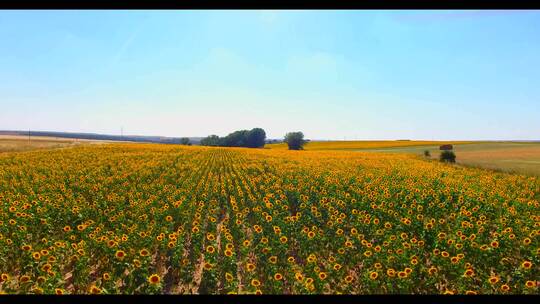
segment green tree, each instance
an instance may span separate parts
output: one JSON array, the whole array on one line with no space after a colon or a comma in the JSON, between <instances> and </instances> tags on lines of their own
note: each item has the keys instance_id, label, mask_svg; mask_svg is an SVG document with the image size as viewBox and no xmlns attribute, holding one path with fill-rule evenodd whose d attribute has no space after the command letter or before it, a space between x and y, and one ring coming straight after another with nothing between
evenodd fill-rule
<instances>
[{"instance_id":1,"label":"green tree","mask_svg":"<svg viewBox=\"0 0 540 304\"><path fill-rule=\"evenodd\" d=\"M229 134L225 137L222 140L221 146L232 147L245 147L246 145L247 140L248 130L240 130Z\"/></svg>"},{"instance_id":2,"label":"green tree","mask_svg":"<svg viewBox=\"0 0 540 304\"><path fill-rule=\"evenodd\" d=\"M454 152L449 150L444 150L446 151L442 151L440 155L440 161L442 162L446 162L455 163L456 156Z\"/></svg>"},{"instance_id":3,"label":"green tree","mask_svg":"<svg viewBox=\"0 0 540 304\"><path fill-rule=\"evenodd\" d=\"M264 130L261 128L254 128L248 132L247 135L246 143L247 147L254 148L259 148L264 147L266 138L266 134Z\"/></svg>"},{"instance_id":4,"label":"green tree","mask_svg":"<svg viewBox=\"0 0 540 304\"><path fill-rule=\"evenodd\" d=\"M237 147L248 147L255 148L264 147L265 142L266 138L266 132L261 128L255 128L251 130L239 130L231 133L224 137L220 137L216 135L211 135L201 140L201 145L208 146L214 146Z\"/></svg>"},{"instance_id":5,"label":"green tree","mask_svg":"<svg viewBox=\"0 0 540 304\"><path fill-rule=\"evenodd\" d=\"M204 146L219 146L221 143L220 137L216 135L211 135L207 137L202 139L200 143Z\"/></svg>"},{"instance_id":6,"label":"green tree","mask_svg":"<svg viewBox=\"0 0 540 304\"><path fill-rule=\"evenodd\" d=\"M304 134L301 132L290 132L285 135L284 142L286 142L288 146L289 150L303 150L303 147L307 141L305 140L304 139Z\"/></svg>"},{"instance_id":7,"label":"green tree","mask_svg":"<svg viewBox=\"0 0 540 304\"><path fill-rule=\"evenodd\" d=\"M183 145L191 145L190 140L189 138L185 137L184 137L180 139L180 144Z\"/></svg>"}]
</instances>

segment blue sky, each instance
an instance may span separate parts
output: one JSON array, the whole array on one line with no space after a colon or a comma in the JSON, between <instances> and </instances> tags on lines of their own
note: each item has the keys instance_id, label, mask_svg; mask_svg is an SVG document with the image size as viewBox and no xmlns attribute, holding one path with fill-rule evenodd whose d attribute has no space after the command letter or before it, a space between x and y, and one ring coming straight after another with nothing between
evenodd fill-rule
<instances>
[{"instance_id":1,"label":"blue sky","mask_svg":"<svg viewBox=\"0 0 540 304\"><path fill-rule=\"evenodd\" d=\"M301 130L310 139L540 139L540 11L167 11L0 11L0 130L40 130L118 134L123 126L125 134L179 136L225 135L235 130L263 127L270 138L279 138L289 131Z\"/></svg>"}]
</instances>

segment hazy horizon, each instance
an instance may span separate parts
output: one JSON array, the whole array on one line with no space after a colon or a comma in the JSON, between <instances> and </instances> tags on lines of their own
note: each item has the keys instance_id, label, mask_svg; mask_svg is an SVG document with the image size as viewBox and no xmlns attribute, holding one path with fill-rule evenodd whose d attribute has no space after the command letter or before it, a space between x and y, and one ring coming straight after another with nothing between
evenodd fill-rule
<instances>
[{"instance_id":1,"label":"hazy horizon","mask_svg":"<svg viewBox=\"0 0 540 304\"><path fill-rule=\"evenodd\" d=\"M536 140L540 139L540 85L540 11L0 11L0 130L25 130L93 133L119 135L122 127L125 135L181 137L204 137L211 134L223 136L236 130L258 127L265 129L268 138L282 138L288 131L302 131L307 138L326 140Z\"/></svg>"}]
</instances>

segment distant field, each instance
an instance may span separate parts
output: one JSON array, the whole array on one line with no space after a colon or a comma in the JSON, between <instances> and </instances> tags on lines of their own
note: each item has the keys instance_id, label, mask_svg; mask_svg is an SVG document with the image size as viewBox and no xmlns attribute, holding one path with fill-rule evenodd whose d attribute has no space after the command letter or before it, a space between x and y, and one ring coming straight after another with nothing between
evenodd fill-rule
<instances>
[{"instance_id":1,"label":"distant field","mask_svg":"<svg viewBox=\"0 0 540 304\"><path fill-rule=\"evenodd\" d=\"M456 161L460 164L488 169L517 173L526 174L540 175L540 143L522 142L485 142L481 143L455 144L454 149L457 156ZM384 152L399 153L410 153L422 155L425 150L429 150L432 159L438 159L440 153L438 145L424 145L422 146L396 147L369 149L358 149L358 151Z\"/></svg>"},{"instance_id":2,"label":"distant field","mask_svg":"<svg viewBox=\"0 0 540 304\"><path fill-rule=\"evenodd\" d=\"M388 140L386 141L316 141L307 143L304 148L306 150L346 150L367 149L403 147L436 145L437 146L444 144L467 144L473 142L467 141L408 141L404 140L402 141L398 140L392 141ZM265 147L272 149L287 149L287 145L283 142L278 144L267 144Z\"/></svg>"},{"instance_id":3,"label":"distant field","mask_svg":"<svg viewBox=\"0 0 540 304\"><path fill-rule=\"evenodd\" d=\"M0 153L5 152L18 152L35 150L42 149L50 149L59 148L78 145L85 143L98 143L99 141L82 140L68 139L64 138L44 137L33 136L29 138L24 136L8 135L0 135Z\"/></svg>"}]
</instances>

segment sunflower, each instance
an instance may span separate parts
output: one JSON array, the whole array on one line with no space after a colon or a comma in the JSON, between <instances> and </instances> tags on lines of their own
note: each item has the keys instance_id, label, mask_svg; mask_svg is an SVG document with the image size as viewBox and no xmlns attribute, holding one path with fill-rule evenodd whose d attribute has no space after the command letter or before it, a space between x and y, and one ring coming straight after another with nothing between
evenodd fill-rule
<instances>
[{"instance_id":1,"label":"sunflower","mask_svg":"<svg viewBox=\"0 0 540 304\"><path fill-rule=\"evenodd\" d=\"M226 271L225 278L226 280L230 282L231 281L234 279L233 275L231 273L227 272Z\"/></svg>"},{"instance_id":2,"label":"sunflower","mask_svg":"<svg viewBox=\"0 0 540 304\"><path fill-rule=\"evenodd\" d=\"M150 255L150 252L146 249L142 249L139 251L139 255L143 257L145 257Z\"/></svg>"},{"instance_id":3,"label":"sunflower","mask_svg":"<svg viewBox=\"0 0 540 304\"><path fill-rule=\"evenodd\" d=\"M247 263L246 266L246 270L251 272L252 271L256 268L254 264L251 263Z\"/></svg>"},{"instance_id":4,"label":"sunflower","mask_svg":"<svg viewBox=\"0 0 540 304\"><path fill-rule=\"evenodd\" d=\"M373 280L377 279L378 275L378 273L374 271L370 273L369 277L372 281Z\"/></svg>"},{"instance_id":5,"label":"sunflower","mask_svg":"<svg viewBox=\"0 0 540 304\"><path fill-rule=\"evenodd\" d=\"M206 252L211 254L215 252L215 248L212 246L207 246L206 248Z\"/></svg>"},{"instance_id":6,"label":"sunflower","mask_svg":"<svg viewBox=\"0 0 540 304\"><path fill-rule=\"evenodd\" d=\"M55 294L58 295L62 295L64 294L64 290L59 288L55 288Z\"/></svg>"},{"instance_id":7,"label":"sunflower","mask_svg":"<svg viewBox=\"0 0 540 304\"><path fill-rule=\"evenodd\" d=\"M44 283L46 281L46 277L42 276L38 276L36 280L37 283L40 284Z\"/></svg>"},{"instance_id":8,"label":"sunflower","mask_svg":"<svg viewBox=\"0 0 540 304\"><path fill-rule=\"evenodd\" d=\"M33 248L32 247L31 245L25 245L21 246L21 249L25 251L29 251Z\"/></svg>"},{"instance_id":9,"label":"sunflower","mask_svg":"<svg viewBox=\"0 0 540 304\"><path fill-rule=\"evenodd\" d=\"M148 280L148 281L151 285L155 285L159 284L161 280L160 276L156 274L153 274L149 276L147 280Z\"/></svg>"},{"instance_id":10,"label":"sunflower","mask_svg":"<svg viewBox=\"0 0 540 304\"><path fill-rule=\"evenodd\" d=\"M117 252L116 250L115 257L121 260L126 256L126 253L122 250L118 250Z\"/></svg>"},{"instance_id":11,"label":"sunflower","mask_svg":"<svg viewBox=\"0 0 540 304\"><path fill-rule=\"evenodd\" d=\"M464 273L464 275L462 276L466 277L470 277L474 276L475 273L474 272L472 269L467 269Z\"/></svg>"},{"instance_id":12,"label":"sunflower","mask_svg":"<svg viewBox=\"0 0 540 304\"><path fill-rule=\"evenodd\" d=\"M279 281L283 279L283 278L282 274L278 273L277 273L275 274L274 275L274 279L277 281Z\"/></svg>"},{"instance_id":13,"label":"sunflower","mask_svg":"<svg viewBox=\"0 0 540 304\"><path fill-rule=\"evenodd\" d=\"M327 274L324 272L320 272L318 275L319 279L321 280L325 280L327 278Z\"/></svg>"},{"instance_id":14,"label":"sunflower","mask_svg":"<svg viewBox=\"0 0 540 304\"><path fill-rule=\"evenodd\" d=\"M408 276L407 272L403 271L399 271L398 273L398 277L401 278L406 278Z\"/></svg>"},{"instance_id":15,"label":"sunflower","mask_svg":"<svg viewBox=\"0 0 540 304\"><path fill-rule=\"evenodd\" d=\"M488 280L490 284L493 284L491 285L498 283L500 279L499 278L498 276L491 276Z\"/></svg>"},{"instance_id":16,"label":"sunflower","mask_svg":"<svg viewBox=\"0 0 540 304\"><path fill-rule=\"evenodd\" d=\"M94 285L92 285L89 290L90 292L90 294L101 294L102 292L102 290L98 287Z\"/></svg>"},{"instance_id":17,"label":"sunflower","mask_svg":"<svg viewBox=\"0 0 540 304\"><path fill-rule=\"evenodd\" d=\"M111 279L109 278L111 278L109 273L107 272L105 272L102 277L103 277L103 280L107 281Z\"/></svg>"},{"instance_id":18,"label":"sunflower","mask_svg":"<svg viewBox=\"0 0 540 304\"><path fill-rule=\"evenodd\" d=\"M529 281L531 280L527 281L526 280L525 286L528 288L534 288L536 286L536 282L534 281Z\"/></svg>"},{"instance_id":19,"label":"sunflower","mask_svg":"<svg viewBox=\"0 0 540 304\"><path fill-rule=\"evenodd\" d=\"M34 252L33 254L32 252L32 257L36 260L40 260L41 256L42 255L38 252Z\"/></svg>"},{"instance_id":20,"label":"sunflower","mask_svg":"<svg viewBox=\"0 0 540 304\"><path fill-rule=\"evenodd\" d=\"M295 272L295 279L300 282L302 282L304 278L304 277L301 273L297 272L296 274Z\"/></svg>"},{"instance_id":21,"label":"sunflower","mask_svg":"<svg viewBox=\"0 0 540 304\"><path fill-rule=\"evenodd\" d=\"M257 287L261 285L260 281L256 279L252 279L251 281L251 285L254 287Z\"/></svg>"},{"instance_id":22,"label":"sunflower","mask_svg":"<svg viewBox=\"0 0 540 304\"><path fill-rule=\"evenodd\" d=\"M530 269L532 267L532 263L529 261L525 261L521 264L521 268L522 267L525 269Z\"/></svg>"},{"instance_id":23,"label":"sunflower","mask_svg":"<svg viewBox=\"0 0 540 304\"><path fill-rule=\"evenodd\" d=\"M277 261L277 256L271 256L268 260L270 263L275 264Z\"/></svg>"},{"instance_id":24,"label":"sunflower","mask_svg":"<svg viewBox=\"0 0 540 304\"><path fill-rule=\"evenodd\" d=\"M41 269L42 271L47 272L52 268L51 264L47 263L45 264L41 267Z\"/></svg>"},{"instance_id":25,"label":"sunflower","mask_svg":"<svg viewBox=\"0 0 540 304\"><path fill-rule=\"evenodd\" d=\"M506 292L508 292L510 289L509 285L505 284L504 284L500 287L501 291Z\"/></svg>"}]
</instances>

